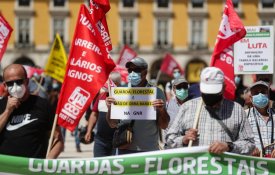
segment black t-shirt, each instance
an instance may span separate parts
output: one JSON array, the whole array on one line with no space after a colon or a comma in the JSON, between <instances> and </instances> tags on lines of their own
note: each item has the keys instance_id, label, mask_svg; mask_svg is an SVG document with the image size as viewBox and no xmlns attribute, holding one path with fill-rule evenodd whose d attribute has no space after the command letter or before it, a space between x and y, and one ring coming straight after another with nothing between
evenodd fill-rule
<instances>
[{"instance_id":1,"label":"black t-shirt","mask_svg":"<svg viewBox=\"0 0 275 175\"><path fill-rule=\"evenodd\" d=\"M53 123L53 116L51 112L50 106L47 100L37 96L30 95L28 99L19 106L19 108L15 109L11 115L6 125L0 134L0 154L3 154L17 156L37 158L45 158L47 150L49 137L50 133ZM0 100L0 113L3 113L6 107L7 99Z\"/></svg>"}]
</instances>

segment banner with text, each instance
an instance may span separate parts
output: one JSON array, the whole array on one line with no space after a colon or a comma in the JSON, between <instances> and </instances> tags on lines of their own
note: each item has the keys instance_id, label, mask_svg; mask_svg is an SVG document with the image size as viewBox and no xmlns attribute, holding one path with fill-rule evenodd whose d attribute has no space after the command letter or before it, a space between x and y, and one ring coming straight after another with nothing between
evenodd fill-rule
<instances>
[{"instance_id":1,"label":"banner with text","mask_svg":"<svg viewBox=\"0 0 275 175\"><path fill-rule=\"evenodd\" d=\"M190 148L182 148L149 152L143 153L132 154L121 156L114 156L99 158L87 159L38 159L17 157L2 155L0 155L0 173L33 174L45 175L50 174L109 174L142 175L146 174L150 175L183 174L189 175L194 174L202 175L215 174L232 174L245 175L249 174L254 175L258 174L265 175L275 175L275 163L274 159L259 158L228 153L218 155L214 154L209 154L207 151L207 147L194 147Z\"/></svg>"},{"instance_id":2,"label":"banner with text","mask_svg":"<svg viewBox=\"0 0 275 175\"><path fill-rule=\"evenodd\" d=\"M156 120L156 111L153 106L152 103L156 98L156 90L158 90L154 87L135 87L131 88L121 87L112 87L111 90L112 97L114 97L116 101L115 102L111 107L111 119L128 119L133 120L131 119L138 120Z\"/></svg>"},{"instance_id":3,"label":"banner with text","mask_svg":"<svg viewBox=\"0 0 275 175\"><path fill-rule=\"evenodd\" d=\"M274 31L273 26L245 26L247 32L245 38L242 39L234 44L234 70L235 74L273 74L274 70Z\"/></svg>"},{"instance_id":4,"label":"banner with text","mask_svg":"<svg viewBox=\"0 0 275 175\"><path fill-rule=\"evenodd\" d=\"M2 59L3 55L5 51L10 37L13 30L12 28L1 13L0 14L0 62Z\"/></svg>"},{"instance_id":5,"label":"banner with text","mask_svg":"<svg viewBox=\"0 0 275 175\"><path fill-rule=\"evenodd\" d=\"M85 5L81 5L75 31L74 37L72 43L71 50L66 70L65 78L62 87L56 113L58 116L58 124L72 131L74 130L83 115L100 89L105 83L110 73L115 66L110 54L106 48L99 31L97 30L95 21L93 21L89 12Z\"/></svg>"}]
</instances>

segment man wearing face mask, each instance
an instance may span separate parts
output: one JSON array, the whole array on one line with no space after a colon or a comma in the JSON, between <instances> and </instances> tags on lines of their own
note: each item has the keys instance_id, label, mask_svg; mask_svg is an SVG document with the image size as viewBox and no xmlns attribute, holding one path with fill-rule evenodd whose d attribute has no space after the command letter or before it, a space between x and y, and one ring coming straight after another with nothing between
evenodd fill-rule
<instances>
[{"instance_id":1,"label":"man wearing face mask","mask_svg":"<svg viewBox=\"0 0 275 175\"><path fill-rule=\"evenodd\" d=\"M181 76L181 70L177 67L176 66L173 70L173 78L174 78L170 83L170 81L166 83L165 87L165 91L167 99L168 100L169 100L175 96L174 92L172 88L173 81Z\"/></svg>"},{"instance_id":2,"label":"man wearing face mask","mask_svg":"<svg viewBox=\"0 0 275 175\"><path fill-rule=\"evenodd\" d=\"M235 102L227 100L223 98L224 87L224 74L219 68L213 67L208 67L202 70L200 78L200 85L201 97L190 100L184 103L181 107L174 121L167 134L166 139L168 147L174 148L187 146L190 140L192 140L194 146L209 146L209 152L219 154L225 152L231 152L250 155L255 146L251 128L249 124L242 106ZM201 100L203 103L199 115L199 120L197 129L193 129L194 117Z\"/></svg>"},{"instance_id":3,"label":"man wearing face mask","mask_svg":"<svg viewBox=\"0 0 275 175\"><path fill-rule=\"evenodd\" d=\"M175 95L176 96L171 99L170 99L167 105L167 111L170 117L170 121L168 127L165 129L164 134L164 139L165 137L165 136L173 122L179 110L180 106L188 100L188 91L189 85L185 78L182 76L174 80L172 85L173 91Z\"/></svg>"},{"instance_id":4,"label":"man wearing face mask","mask_svg":"<svg viewBox=\"0 0 275 175\"><path fill-rule=\"evenodd\" d=\"M126 149L118 149L118 154L125 154L141 152L159 150L158 140L159 142L159 129L166 129L168 125L170 118L166 110L166 105L165 107L166 102L164 94L161 89L157 88L157 99L153 101L152 105L156 108L157 116L157 120L134 120L133 127L133 141L130 146ZM129 81L132 87L149 87L151 86L148 82L146 78L147 73L148 65L144 59L139 57L137 57L126 63L126 68L128 69L129 77ZM107 97L106 102L108 110L106 117L107 121L111 128L117 127L119 120L111 119L110 118L111 103L115 103L115 99L112 97ZM120 122L124 123L125 122L129 123L132 121L126 120L121 120Z\"/></svg>"},{"instance_id":5,"label":"man wearing face mask","mask_svg":"<svg viewBox=\"0 0 275 175\"><path fill-rule=\"evenodd\" d=\"M18 64L11 64L5 68L3 72L4 84L9 94L7 97L0 101L0 154L2 154L32 158L46 158L46 156L50 134L54 118L51 112L48 101L38 96L30 95L28 88L28 81L27 74L23 66ZM63 139L61 135L60 128L56 127L55 133L53 139L53 143L47 158L57 158L63 148Z\"/></svg>"},{"instance_id":6,"label":"man wearing face mask","mask_svg":"<svg viewBox=\"0 0 275 175\"><path fill-rule=\"evenodd\" d=\"M251 93L250 98L253 106L250 108L246 110L249 122L252 128L254 136L256 147L251 155L256 156L260 156L260 149L262 152L263 156L267 157L271 157L274 158L275 154L274 145L267 147L266 146L271 144L274 143L274 122L275 116L274 109L270 107L272 107L272 102L269 98L269 84L263 81L258 81L251 85L250 90Z\"/></svg>"}]
</instances>

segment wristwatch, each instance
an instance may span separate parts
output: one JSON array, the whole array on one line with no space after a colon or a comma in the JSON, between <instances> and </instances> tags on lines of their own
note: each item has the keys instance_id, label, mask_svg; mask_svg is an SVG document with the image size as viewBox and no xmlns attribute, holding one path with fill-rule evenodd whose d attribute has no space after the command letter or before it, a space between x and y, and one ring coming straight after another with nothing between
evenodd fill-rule
<instances>
[{"instance_id":1,"label":"wristwatch","mask_svg":"<svg viewBox=\"0 0 275 175\"><path fill-rule=\"evenodd\" d=\"M231 152L233 150L234 146L235 145L231 142L226 142L228 147L228 152Z\"/></svg>"}]
</instances>

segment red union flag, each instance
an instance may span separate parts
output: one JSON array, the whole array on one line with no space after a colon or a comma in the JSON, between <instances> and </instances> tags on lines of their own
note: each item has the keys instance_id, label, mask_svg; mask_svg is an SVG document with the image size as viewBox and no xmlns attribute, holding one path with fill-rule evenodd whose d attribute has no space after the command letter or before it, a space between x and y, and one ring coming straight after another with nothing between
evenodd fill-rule
<instances>
[{"instance_id":1,"label":"red union flag","mask_svg":"<svg viewBox=\"0 0 275 175\"><path fill-rule=\"evenodd\" d=\"M224 72L225 78L226 89L225 90L224 97L228 99L233 100L235 99L235 92L236 88L234 80L234 64L233 49L232 45L236 42L241 39L246 35L246 31L242 23L237 14L234 10L234 8L231 0L227 0L226 3L223 14L223 18L220 25L215 47L212 56L210 66L218 67L219 68Z\"/></svg>"},{"instance_id":2,"label":"red union flag","mask_svg":"<svg viewBox=\"0 0 275 175\"><path fill-rule=\"evenodd\" d=\"M167 53L163 61L162 60L162 64L160 70L164 73L165 73L170 76L173 76L173 72L174 68L178 68L181 72L182 74L183 72L183 71L179 64L177 62L172 56L171 54Z\"/></svg>"},{"instance_id":3,"label":"red union flag","mask_svg":"<svg viewBox=\"0 0 275 175\"><path fill-rule=\"evenodd\" d=\"M92 19L96 22L97 26L105 45L109 53L112 49L112 47L111 40L107 23L105 14L110 10L110 7L109 0L90 0L90 13L92 17Z\"/></svg>"},{"instance_id":4,"label":"red union flag","mask_svg":"<svg viewBox=\"0 0 275 175\"><path fill-rule=\"evenodd\" d=\"M125 45L121 51L120 54L120 56L117 63L120 66L125 67L125 64L137 56L137 53L132 49L126 45Z\"/></svg>"},{"instance_id":5,"label":"red union flag","mask_svg":"<svg viewBox=\"0 0 275 175\"><path fill-rule=\"evenodd\" d=\"M110 55L107 51L99 32L96 28L96 24L92 19L87 8L83 4L80 9L70 53L69 59L67 64L65 78L62 87L56 113L58 116L58 124L72 131L76 127L84 113L100 89L104 84L115 65Z\"/></svg>"},{"instance_id":6,"label":"red union flag","mask_svg":"<svg viewBox=\"0 0 275 175\"><path fill-rule=\"evenodd\" d=\"M2 15L0 12L0 62L2 58L5 51L10 37L13 30L12 28L5 19Z\"/></svg>"}]
</instances>

